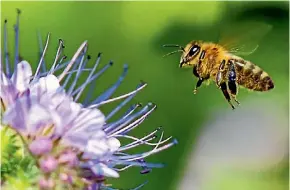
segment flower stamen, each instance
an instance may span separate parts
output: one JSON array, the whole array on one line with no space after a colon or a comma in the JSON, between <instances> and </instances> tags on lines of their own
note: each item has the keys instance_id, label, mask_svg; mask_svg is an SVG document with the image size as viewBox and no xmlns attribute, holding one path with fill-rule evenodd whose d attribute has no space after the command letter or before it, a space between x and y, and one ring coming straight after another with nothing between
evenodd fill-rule
<instances>
[{"instance_id":1,"label":"flower stamen","mask_svg":"<svg viewBox=\"0 0 290 190\"><path fill-rule=\"evenodd\" d=\"M101 53L99 53L96 61L92 70L91 71L84 84L86 84L86 85L82 85L81 88L79 88L72 93L72 97L73 96L78 92L78 93L75 98L76 102L77 101L84 90L85 88L88 83L88 82L92 76L99 64L101 56ZM81 90L78 90L79 89Z\"/></svg>"},{"instance_id":2,"label":"flower stamen","mask_svg":"<svg viewBox=\"0 0 290 190\"><path fill-rule=\"evenodd\" d=\"M124 79L128 72L128 66L126 63L123 68L123 71L121 75L115 84L114 84L102 94L91 103L93 104L97 104L101 102L106 100L112 96L112 95L120 85Z\"/></svg>"},{"instance_id":3,"label":"flower stamen","mask_svg":"<svg viewBox=\"0 0 290 190\"><path fill-rule=\"evenodd\" d=\"M7 19L5 19L4 24L4 51L5 61L6 73L7 77L10 77L11 75L10 70L11 72L11 68L9 62L8 44L7 24ZM1 70L2 72L2 69Z\"/></svg>"},{"instance_id":4,"label":"flower stamen","mask_svg":"<svg viewBox=\"0 0 290 190\"><path fill-rule=\"evenodd\" d=\"M40 51L39 54L39 59L41 59L42 55L44 50L43 49L42 38L40 33L38 30L38 42ZM42 72L46 72L46 67L44 59L42 60L44 61L38 63L42 65Z\"/></svg>"},{"instance_id":5,"label":"flower stamen","mask_svg":"<svg viewBox=\"0 0 290 190\"><path fill-rule=\"evenodd\" d=\"M55 70L56 63L59 59L60 55L61 57L62 50L63 50L65 46L64 47L64 43L62 39L59 39L59 44L58 49L56 54L55 59L51 68L49 74L53 74L54 68Z\"/></svg>"},{"instance_id":6,"label":"flower stamen","mask_svg":"<svg viewBox=\"0 0 290 190\"><path fill-rule=\"evenodd\" d=\"M17 9L17 16L16 25L14 26L15 36L15 55L14 70L16 73L17 69L17 65L19 61L19 27L20 13L21 13L20 9Z\"/></svg>"},{"instance_id":7,"label":"flower stamen","mask_svg":"<svg viewBox=\"0 0 290 190\"><path fill-rule=\"evenodd\" d=\"M44 61L44 57L45 55L47 50L50 37L50 33L48 33L47 36L46 43L43 51L42 52L42 53L38 66L34 75L33 80L34 80L36 79L41 66L44 62L43 59Z\"/></svg>"},{"instance_id":8,"label":"flower stamen","mask_svg":"<svg viewBox=\"0 0 290 190\"><path fill-rule=\"evenodd\" d=\"M77 65L79 65L78 70L76 74L75 78L69 89L67 93L70 95L72 94L70 93L72 93L79 78L83 68L84 68L86 64L85 59L85 54L87 50L87 46L85 46L83 51L84 51L83 55L82 55L80 63Z\"/></svg>"},{"instance_id":9,"label":"flower stamen","mask_svg":"<svg viewBox=\"0 0 290 190\"><path fill-rule=\"evenodd\" d=\"M102 105L116 101L127 97L140 91L147 86L147 83L143 83L140 87L135 90L123 95L113 98L103 101L102 101L99 103L90 105L88 108L97 108Z\"/></svg>"},{"instance_id":10,"label":"flower stamen","mask_svg":"<svg viewBox=\"0 0 290 190\"><path fill-rule=\"evenodd\" d=\"M106 121L108 120L114 115L124 106L130 101L131 101L136 94L137 93L133 94L130 96L129 96L123 101L113 110L106 116ZM136 87L138 88L143 84L140 84Z\"/></svg>"},{"instance_id":11,"label":"flower stamen","mask_svg":"<svg viewBox=\"0 0 290 190\"><path fill-rule=\"evenodd\" d=\"M79 56L83 50L87 45L87 41L84 41L78 49L76 53L75 53L73 57L70 61L68 65L64 70L58 77L59 82L60 81L64 78L67 73L71 68Z\"/></svg>"}]
</instances>

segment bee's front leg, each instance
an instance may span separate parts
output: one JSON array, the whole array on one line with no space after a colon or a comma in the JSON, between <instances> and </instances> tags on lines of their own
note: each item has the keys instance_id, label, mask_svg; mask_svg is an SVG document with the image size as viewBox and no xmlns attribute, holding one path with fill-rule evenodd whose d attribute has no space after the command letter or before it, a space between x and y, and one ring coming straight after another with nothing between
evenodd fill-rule
<instances>
[{"instance_id":1,"label":"bee's front leg","mask_svg":"<svg viewBox=\"0 0 290 190\"><path fill-rule=\"evenodd\" d=\"M202 62L205 56L205 51L204 49L201 53L201 54L199 58L198 64L193 67L193 73L198 79L197 83L196 84L195 88L193 92L195 94L197 93L197 89L202 85L203 81L204 81L208 78L201 77L199 74L199 69Z\"/></svg>"},{"instance_id":2,"label":"bee's front leg","mask_svg":"<svg viewBox=\"0 0 290 190\"><path fill-rule=\"evenodd\" d=\"M200 87L204 80L198 73L198 69L199 63L197 66L196 64L193 68L193 72L194 76L195 76L199 79L198 80L195 87L193 92L194 92L195 95L197 93L197 89Z\"/></svg>"},{"instance_id":3,"label":"bee's front leg","mask_svg":"<svg viewBox=\"0 0 290 190\"><path fill-rule=\"evenodd\" d=\"M240 105L240 103L237 99L236 96L238 92L238 86L236 82L236 73L234 63L231 61L229 61L230 65L229 63L228 79L228 82L229 92L231 96L238 105Z\"/></svg>"},{"instance_id":4,"label":"bee's front leg","mask_svg":"<svg viewBox=\"0 0 290 190\"><path fill-rule=\"evenodd\" d=\"M200 87L204 80L204 78L199 78L194 89L193 93L196 94L197 94L197 89Z\"/></svg>"}]
</instances>

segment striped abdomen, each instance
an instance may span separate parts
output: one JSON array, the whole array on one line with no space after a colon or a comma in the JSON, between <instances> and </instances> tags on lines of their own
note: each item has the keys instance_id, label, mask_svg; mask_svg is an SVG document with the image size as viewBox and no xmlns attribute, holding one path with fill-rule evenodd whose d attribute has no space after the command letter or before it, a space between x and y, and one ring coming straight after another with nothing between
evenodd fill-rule
<instances>
[{"instance_id":1,"label":"striped abdomen","mask_svg":"<svg viewBox=\"0 0 290 190\"><path fill-rule=\"evenodd\" d=\"M260 91L267 91L274 88L274 84L272 80L268 74L259 67L256 65L248 61L241 59L234 59L235 63L235 67L237 75L237 83L242 86L251 90Z\"/></svg>"}]
</instances>

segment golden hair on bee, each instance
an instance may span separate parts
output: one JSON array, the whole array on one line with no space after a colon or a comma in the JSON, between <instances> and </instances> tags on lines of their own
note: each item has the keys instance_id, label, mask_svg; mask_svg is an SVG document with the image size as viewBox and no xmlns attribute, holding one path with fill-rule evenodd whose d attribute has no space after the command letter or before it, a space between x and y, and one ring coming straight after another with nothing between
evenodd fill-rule
<instances>
[{"instance_id":1,"label":"golden hair on bee","mask_svg":"<svg viewBox=\"0 0 290 190\"><path fill-rule=\"evenodd\" d=\"M222 36L218 43L199 41L191 41L184 47L177 44L173 44L163 45L163 47L175 47L179 49L163 56L165 57L180 52L182 53L179 63L179 67L182 68L193 67L193 75L198 78L198 80L194 89L194 94L196 94L199 87L206 81L214 81L219 89L221 90L224 96L232 108L235 109L235 107L232 103L232 98L238 105L240 104L236 97L238 93L239 86L242 86L250 90L257 91L267 91L274 88L274 84L270 76L258 66L249 61L238 56L241 55L248 55L257 50L258 42L266 33L270 31L271 26L263 23L258 23L254 22L252 28L248 27L244 28L234 27L240 31L250 30L251 36L246 31L239 37L235 31L231 37L228 32L226 37ZM249 27L249 24L245 25Z\"/></svg>"}]
</instances>

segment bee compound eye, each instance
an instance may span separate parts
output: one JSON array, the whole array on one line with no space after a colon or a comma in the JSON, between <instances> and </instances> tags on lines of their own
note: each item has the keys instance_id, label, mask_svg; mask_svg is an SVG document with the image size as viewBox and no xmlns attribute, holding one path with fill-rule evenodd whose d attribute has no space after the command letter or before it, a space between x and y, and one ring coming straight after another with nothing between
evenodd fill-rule
<instances>
[{"instance_id":1,"label":"bee compound eye","mask_svg":"<svg viewBox=\"0 0 290 190\"><path fill-rule=\"evenodd\" d=\"M192 46L189 52L189 56L194 56L200 49L201 48L197 45L193 45L195 46Z\"/></svg>"}]
</instances>

